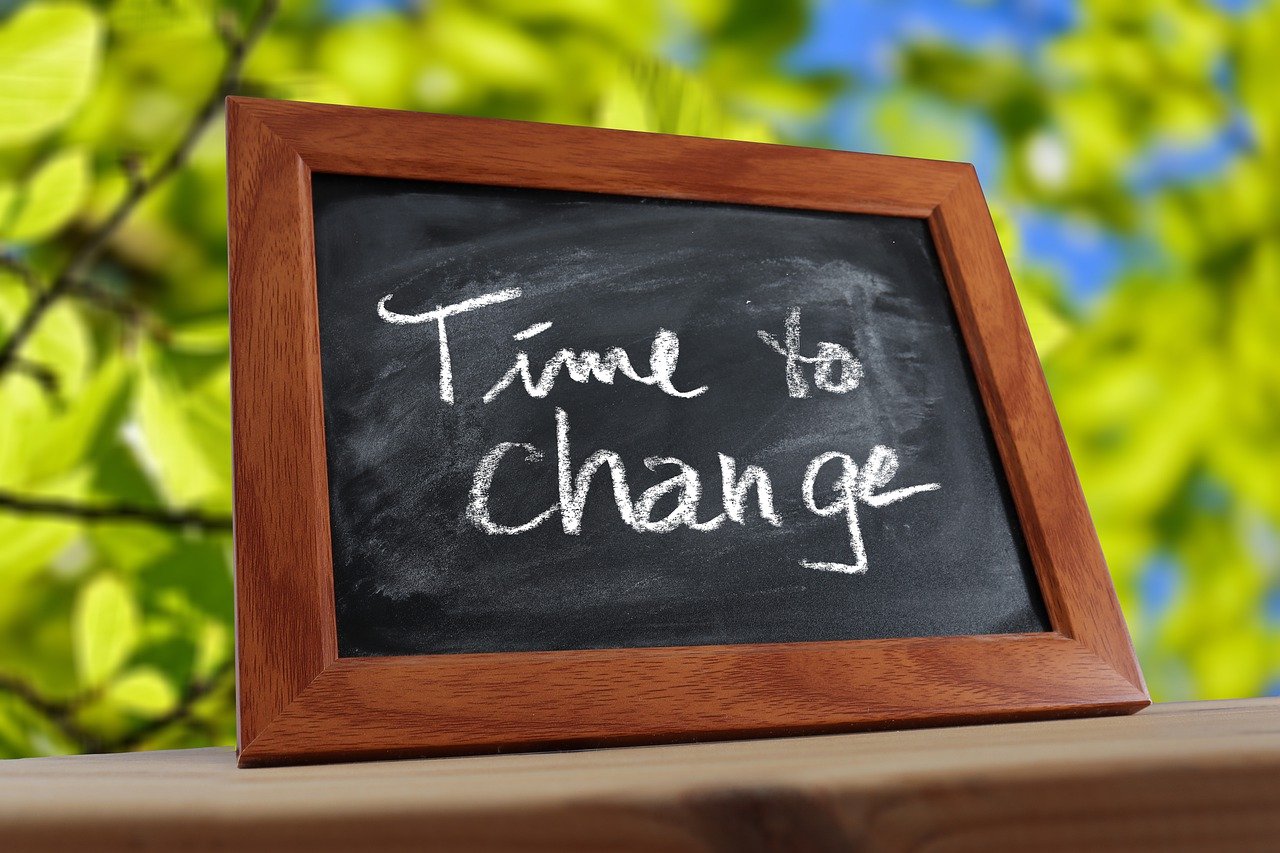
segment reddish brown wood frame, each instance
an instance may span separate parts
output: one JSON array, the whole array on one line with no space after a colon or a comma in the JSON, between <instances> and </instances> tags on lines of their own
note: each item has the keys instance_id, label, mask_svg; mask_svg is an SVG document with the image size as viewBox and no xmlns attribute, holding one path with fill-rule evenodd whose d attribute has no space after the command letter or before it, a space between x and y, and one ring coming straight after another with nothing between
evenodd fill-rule
<instances>
[{"instance_id":1,"label":"reddish brown wood frame","mask_svg":"<svg viewBox=\"0 0 1280 853\"><path fill-rule=\"evenodd\" d=\"M230 97L228 127L239 739L241 766L806 733L1133 712L1150 703L1088 511L975 171L961 164L737 142ZM923 218L930 226L1054 630L1050 633L891 640L350 659L338 657L333 590L310 177L315 172L618 194Z\"/></svg>"}]
</instances>

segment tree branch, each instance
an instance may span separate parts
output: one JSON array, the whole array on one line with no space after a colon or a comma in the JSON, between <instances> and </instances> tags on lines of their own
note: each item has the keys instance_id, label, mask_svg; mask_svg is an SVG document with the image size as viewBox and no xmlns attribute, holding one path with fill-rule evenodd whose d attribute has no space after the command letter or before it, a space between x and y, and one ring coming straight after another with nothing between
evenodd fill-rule
<instances>
[{"instance_id":1,"label":"tree branch","mask_svg":"<svg viewBox=\"0 0 1280 853\"><path fill-rule=\"evenodd\" d=\"M0 268L16 274L30 293L38 293L41 289L40 277L32 267L13 254L0 254Z\"/></svg>"},{"instance_id":2,"label":"tree branch","mask_svg":"<svg viewBox=\"0 0 1280 853\"><path fill-rule=\"evenodd\" d=\"M73 520L94 522L131 521L212 532L231 531L232 521L230 517L207 514L196 510L175 510L162 507L148 507L122 503L86 505L59 499L21 496L0 490L0 509L16 514L53 516Z\"/></svg>"},{"instance_id":3,"label":"tree branch","mask_svg":"<svg viewBox=\"0 0 1280 853\"><path fill-rule=\"evenodd\" d=\"M134 212L147 195L163 183L184 165L199 138L221 108L224 98L237 90L243 65L252 46L261 36L277 10L279 0L264 0L242 38L227 37L227 56L216 87L202 105L174 149L149 176L139 176L131 182L128 191L112 211L73 252L48 288L38 292L0 349L0 374L12 367L22 347L35 331L50 308L70 293L87 274L117 230Z\"/></svg>"},{"instance_id":4,"label":"tree branch","mask_svg":"<svg viewBox=\"0 0 1280 853\"><path fill-rule=\"evenodd\" d=\"M137 748L149 738L169 727L192 717L196 703L225 685L226 681L234 672L234 660L228 660L206 678L190 682L176 706L166 713L148 720L119 737L105 740L82 726L74 717L77 711L100 696L100 690L90 690L69 699L51 699L44 696L29 683L11 676L0 674L0 691L9 693L42 715L82 752L120 752Z\"/></svg>"},{"instance_id":5,"label":"tree branch","mask_svg":"<svg viewBox=\"0 0 1280 853\"><path fill-rule=\"evenodd\" d=\"M40 714L54 726L82 752L99 751L103 745L101 739L80 725L74 718L76 710L96 696L96 692L90 692L68 699L51 699L44 696L30 684L16 677L0 674L0 691L9 693Z\"/></svg>"},{"instance_id":6,"label":"tree branch","mask_svg":"<svg viewBox=\"0 0 1280 853\"><path fill-rule=\"evenodd\" d=\"M139 304L117 294L92 279L85 279L74 285L69 295L103 311L113 315L131 332L139 329L158 340L167 340L169 336L169 329Z\"/></svg>"},{"instance_id":7,"label":"tree branch","mask_svg":"<svg viewBox=\"0 0 1280 853\"><path fill-rule=\"evenodd\" d=\"M53 370L46 366L22 357L17 357L10 366L13 371L27 375L40 386L56 407L60 408L64 406L65 402L60 393L60 383L57 375Z\"/></svg>"},{"instance_id":8,"label":"tree branch","mask_svg":"<svg viewBox=\"0 0 1280 853\"><path fill-rule=\"evenodd\" d=\"M146 721L135 729L116 739L103 744L103 751L110 752L130 751L141 745L149 738L157 734L170 726L188 719L192 716L195 704L224 685L225 681L234 672L234 660L228 660L205 679L194 681L188 684L180 701L171 711Z\"/></svg>"},{"instance_id":9,"label":"tree branch","mask_svg":"<svg viewBox=\"0 0 1280 853\"><path fill-rule=\"evenodd\" d=\"M34 709L47 716L54 717L70 713L73 709L73 702L69 700L56 700L45 697L30 684L12 676L0 674L0 690L15 696Z\"/></svg>"}]
</instances>

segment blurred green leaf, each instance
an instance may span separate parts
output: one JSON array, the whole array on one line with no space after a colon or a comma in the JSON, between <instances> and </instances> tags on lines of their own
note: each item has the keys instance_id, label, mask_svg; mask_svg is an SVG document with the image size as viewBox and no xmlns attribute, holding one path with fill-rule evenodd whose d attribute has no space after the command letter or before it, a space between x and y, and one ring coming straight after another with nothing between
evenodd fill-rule
<instances>
[{"instance_id":1,"label":"blurred green leaf","mask_svg":"<svg viewBox=\"0 0 1280 853\"><path fill-rule=\"evenodd\" d=\"M98 16L88 6L67 2L34 2L22 8L0 26L0 147L28 142L66 123L87 96L97 70L102 29Z\"/></svg>"},{"instance_id":2,"label":"blurred green leaf","mask_svg":"<svg viewBox=\"0 0 1280 853\"><path fill-rule=\"evenodd\" d=\"M1070 326L1060 314L1045 300L1033 295L1023 295L1020 300L1027 322L1038 352L1042 358L1047 357L1068 339L1070 332Z\"/></svg>"},{"instance_id":3,"label":"blurred green leaf","mask_svg":"<svg viewBox=\"0 0 1280 853\"><path fill-rule=\"evenodd\" d=\"M29 455L28 476L34 481L56 476L66 471L76 470L85 460L94 458L101 443L109 439L108 433L117 427L131 383L126 366L121 359L110 359L99 366L72 400L46 415L38 432L25 440Z\"/></svg>"},{"instance_id":4,"label":"blurred green leaf","mask_svg":"<svg viewBox=\"0 0 1280 853\"><path fill-rule=\"evenodd\" d=\"M174 326L169 339L174 346L186 352L212 354L226 354L229 348L229 329L228 318L220 313L218 316L194 320Z\"/></svg>"},{"instance_id":5,"label":"blurred green leaf","mask_svg":"<svg viewBox=\"0 0 1280 853\"><path fill-rule=\"evenodd\" d=\"M113 32L131 34L144 34L163 38L209 31L211 14L216 7L214 0L115 0L110 5L107 19Z\"/></svg>"},{"instance_id":6,"label":"blurred green leaf","mask_svg":"<svg viewBox=\"0 0 1280 853\"><path fill-rule=\"evenodd\" d=\"M73 636L78 670L83 683L90 687L99 685L111 677L128 658L136 646L139 629L136 607L128 588L117 578L107 573L96 577L83 587L77 599L73 619Z\"/></svg>"},{"instance_id":7,"label":"blurred green leaf","mask_svg":"<svg viewBox=\"0 0 1280 853\"><path fill-rule=\"evenodd\" d=\"M33 575L39 573L70 545L80 533L79 522L49 518L26 518L9 515L0 515L0 540L3 544L3 585L0 590L13 588L22 583L29 583ZM20 604L20 599L13 595L0 595L0 621L10 616L14 607Z\"/></svg>"},{"instance_id":8,"label":"blurred green leaf","mask_svg":"<svg viewBox=\"0 0 1280 853\"><path fill-rule=\"evenodd\" d=\"M127 671L111 682L105 690L104 699L109 703L123 710L150 716L157 716L172 710L179 700L178 693L170 682L158 671L149 667L136 667Z\"/></svg>"},{"instance_id":9,"label":"blurred green leaf","mask_svg":"<svg viewBox=\"0 0 1280 853\"><path fill-rule=\"evenodd\" d=\"M700 81L670 64L648 61L619 68L604 93L594 122L599 126L620 129L709 137L732 138L754 141L772 141L773 135L764 123L730 115L720 107L718 98Z\"/></svg>"},{"instance_id":10,"label":"blurred green leaf","mask_svg":"<svg viewBox=\"0 0 1280 853\"><path fill-rule=\"evenodd\" d=\"M197 638L196 656L193 666L194 673L201 678L211 677L218 668L232 661L232 625L222 622L205 622Z\"/></svg>"},{"instance_id":11,"label":"blurred green leaf","mask_svg":"<svg viewBox=\"0 0 1280 853\"><path fill-rule=\"evenodd\" d=\"M139 578L144 587L158 598L175 594L183 607L187 607L215 621L230 623L233 606L233 593L231 567L228 553L221 542L181 540L167 553L144 568ZM172 608L177 605L171 598L165 601L156 600L155 609Z\"/></svg>"},{"instance_id":12,"label":"blurred green leaf","mask_svg":"<svg viewBox=\"0 0 1280 853\"><path fill-rule=\"evenodd\" d=\"M226 508L230 507L230 395L228 374L221 370L204 378L179 376L174 360L158 348L148 348L145 368L139 377L137 415L144 443L137 447L166 496L173 502L181 505Z\"/></svg>"},{"instance_id":13,"label":"blurred green leaf","mask_svg":"<svg viewBox=\"0 0 1280 853\"><path fill-rule=\"evenodd\" d=\"M88 194L90 175L88 153L80 147L62 150L44 162L28 181L15 190L15 199L6 206L0 199L0 210L8 209L9 217L0 220L0 239L24 242L43 238L59 230L79 211Z\"/></svg>"},{"instance_id":14,"label":"blurred green leaf","mask_svg":"<svg viewBox=\"0 0 1280 853\"><path fill-rule=\"evenodd\" d=\"M18 186L13 181L0 180L0 227L6 222L10 221L16 212L20 198Z\"/></svg>"}]
</instances>

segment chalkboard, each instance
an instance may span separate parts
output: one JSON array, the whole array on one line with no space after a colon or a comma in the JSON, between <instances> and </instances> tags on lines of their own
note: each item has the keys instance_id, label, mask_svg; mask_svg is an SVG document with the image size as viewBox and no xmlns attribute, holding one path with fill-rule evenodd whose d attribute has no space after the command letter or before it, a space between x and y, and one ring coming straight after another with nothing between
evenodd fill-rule
<instances>
[{"instance_id":1,"label":"chalkboard","mask_svg":"<svg viewBox=\"0 0 1280 853\"><path fill-rule=\"evenodd\" d=\"M787 735L1134 712L1150 702L1060 423L974 168L966 164L690 137L229 97L227 108L238 762L241 766Z\"/></svg>"},{"instance_id":2,"label":"chalkboard","mask_svg":"<svg viewBox=\"0 0 1280 853\"><path fill-rule=\"evenodd\" d=\"M343 657L771 643L1036 632L1051 630L927 224L923 219L324 174L312 175L320 340L338 650Z\"/></svg>"}]
</instances>

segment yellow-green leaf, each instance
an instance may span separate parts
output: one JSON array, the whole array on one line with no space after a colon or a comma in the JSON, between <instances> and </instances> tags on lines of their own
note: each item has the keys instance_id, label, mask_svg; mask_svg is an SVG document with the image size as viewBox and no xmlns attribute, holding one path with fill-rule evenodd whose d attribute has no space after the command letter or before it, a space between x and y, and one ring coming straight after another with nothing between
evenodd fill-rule
<instances>
[{"instance_id":1,"label":"yellow-green leaf","mask_svg":"<svg viewBox=\"0 0 1280 853\"><path fill-rule=\"evenodd\" d=\"M215 316L173 325L169 340L175 349L189 353L223 353L229 349L229 331L228 320L224 311Z\"/></svg>"},{"instance_id":2,"label":"yellow-green leaf","mask_svg":"<svg viewBox=\"0 0 1280 853\"><path fill-rule=\"evenodd\" d=\"M1070 327L1064 318L1044 299L1034 295L1021 296L1021 302L1026 319L1038 352L1042 359L1046 357L1063 343L1070 335Z\"/></svg>"},{"instance_id":3,"label":"yellow-green leaf","mask_svg":"<svg viewBox=\"0 0 1280 853\"><path fill-rule=\"evenodd\" d=\"M17 201L9 207L10 215L0 233L6 239L16 241L34 241L50 235L64 226L81 209L88 191L90 174L88 154L79 148L62 151L44 162L19 191Z\"/></svg>"},{"instance_id":4,"label":"yellow-green leaf","mask_svg":"<svg viewBox=\"0 0 1280 853\"><path fill-rule=\"evenodd\" d=\"M32 576L36 575L73 541L80 531L79 522L53 518L32 518L10 515L0 515L0 565L4 566L0 578L4 585L4 594L0 594L0 621L7 621L15 611L15 602L21 600L12 595L12 590L22 584L31 582Z\"/></svg>"},{"instance_id":5,"label":"yellow-green leaf","mask_svg":"<svg viewBox=\"0 0 1280 853\"><path fill-rule=\"evenodd\" d=\"M100 20L92 9L77 3L36 3L23 7L0 27L0 147L29 142L60 126L70 119L87 95L97 72L102 32Z\"/></svg>"},{"instance_id":6,"label":"yellow-green leaf","mask_svg":"<svg viewBox=\"0 0 1280 853\"><path fill-rule=\"evenodd\" d=\"M104 360L74 397L41 417L38 429L29 430L25 451L36 457L26 460L27 477L38 481L60 476L63 472L74 469L84 460L90 457L96 442L102 438L102 432L115 424L109 418L122 398L129 390L130 378L123 358L114 355Z\"/></svg>"},{"instance_id":7,"label":"yellow-green leaf","mask_svg":"<svg viewBox=\"0 0 1280 853\"><path fill-rule=\"evenodd\" d=\"M139 374L137 400L137 421L141 429L134 447L140 462L156 477L156 483L169 501L180 506L227 507L230 503L230 460L229 391L224 373L193 387L180 381L158 349L149 349L145 369Z\"/></svg>"},{"instance_id":8,"label":"yellow-green leaf","mask_svg":"<svg viewBox=\"0 0 1280 853\"><path fill-rule=\"evenodd\" d=\"M593 123L603 127L696 136L745 139L755 141L772 141L772 133L761 122L732 115L723 108L722 99L699 78L665 62L653 61L620 66L602 93Z\"/></svg>"},{"instance_id":9,"label":"yellow-green leaf","mask_svg":"<svg viewBox=\"0 0 1280 853\"><path fill-rule=\"evenodd\" d=\"M166 713L177 705L178 695L173 685L158 671L151 667L137 667L129 670L113 681L106 689L104 697L107 702L123 710L150 716Z\"/></svg>"},{"instance_id":10,"label":"yellow-green leaf","mask_svg":"<svg viewBox=\"0 0 1280 853\"><path fill-rule=\"evenodd\" d=\"M7 222L11 219L17 208L19 196L17 185L11 181L0 181L0 224Z\"/></svg>"},{"instance_id":11,"label":"yellow-green leaf","mask_svg":"<svg viewBox=\"0 0 1280 853\"><path fill-rule=\"evenodd\" d=\"M628 74L619 74L606 89L600 102L594 123L601 127L625 130L648 131L658 131L656 120L635 83Z\"/></svg>"},{"instance_id":12,"label":"yellow-green leaf","mask_svg":"<svg viewBox=\"0 0 1280 853\"><path fill-rule=\"evenodd\" d=\"M72 634L78 674L85 686L95 686L104 682L116 672L133 651L138 640L138 616L136 606L126 586L116 577L104 574L95 578L85 585L78 596L73 613Z\"/></svg>"}]
</instances>

